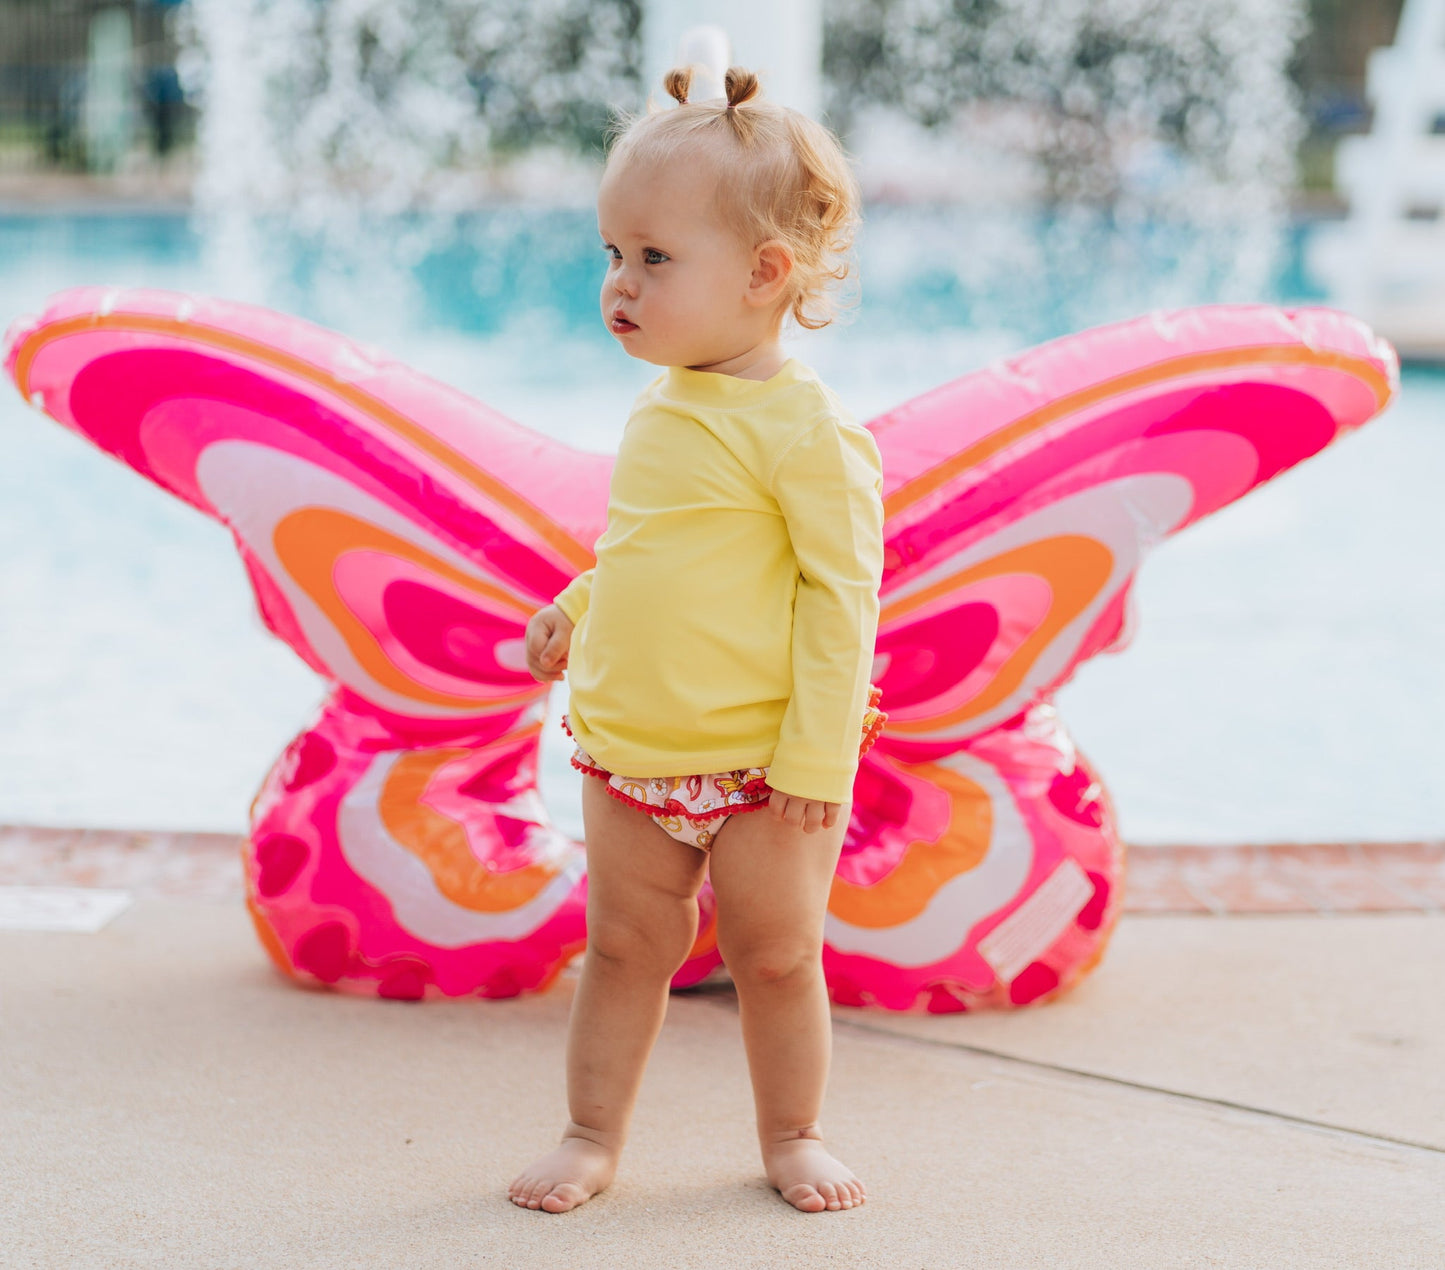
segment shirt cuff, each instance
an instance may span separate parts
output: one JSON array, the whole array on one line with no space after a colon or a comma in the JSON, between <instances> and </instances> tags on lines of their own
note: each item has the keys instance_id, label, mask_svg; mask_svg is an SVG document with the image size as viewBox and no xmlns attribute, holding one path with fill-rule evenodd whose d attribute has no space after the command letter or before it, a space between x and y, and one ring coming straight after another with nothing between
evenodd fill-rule
<instances>
[{"instance_id":1,"label":"shirt cuff","mask_svg":"<svg viewBox=\"0 0 1445 1270\"><path fill-rule=\"evenodd\" d=\"M856 763L845 772L834 768L819 768L791 761L785 757L780 760L776 756L768 771L768 783L770 787L789 796L815 801L842 803L851 801L856 773Z\"/></svg>"}]
</instances>

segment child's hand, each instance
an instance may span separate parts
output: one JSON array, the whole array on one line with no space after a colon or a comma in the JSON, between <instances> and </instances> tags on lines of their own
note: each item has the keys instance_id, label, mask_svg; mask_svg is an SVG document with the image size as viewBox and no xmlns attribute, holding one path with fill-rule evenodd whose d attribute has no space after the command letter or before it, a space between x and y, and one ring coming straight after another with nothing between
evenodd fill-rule
<instances>
[{"instance_id":1,"label":"child's hand","mask_svg":"<svg viewBox=\"0 0 1445 1270\"><path fill-rule=\"evenodd\" d=\"M769 808L772 814L786 823L801 828L810 834L821 828L830 828L837 823L842 807L840 803L810 800L773 790L769 799Z\"/></svg>"},{"instance_id":2,"label":"child's hand","mask_svg":"<svg viewBox=\"0 0 1445 1270\"><path fill-rule=\"evenodd\" d=\"M535 613L528 622L525 635L525 652L528 669L534 679L543 682L559 680L567 667L573 624L557 605L548 605Z\"/></svg>"}]
</instances>

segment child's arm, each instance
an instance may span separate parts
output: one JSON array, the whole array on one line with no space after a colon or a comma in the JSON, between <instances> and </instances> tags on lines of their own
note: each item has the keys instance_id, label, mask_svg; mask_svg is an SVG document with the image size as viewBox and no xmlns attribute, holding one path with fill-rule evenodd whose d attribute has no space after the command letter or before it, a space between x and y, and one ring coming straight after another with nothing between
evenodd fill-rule
<instances>
[{"instance_id":1,"label":"child's arm","mask_svg":"<svg viewBox=\"0 0 1445 1270\"><path fill-rule=\"evenodd\" d=\"M795 441L776 463L770 485L785 520L799 568L792 636L793 689L768 777L780 797L773 810L790 822L815 829L828 822L851 797L875 645L882 560L881 460L870 433L855 424L824 417Z\"/></svg>"}]
</instances>

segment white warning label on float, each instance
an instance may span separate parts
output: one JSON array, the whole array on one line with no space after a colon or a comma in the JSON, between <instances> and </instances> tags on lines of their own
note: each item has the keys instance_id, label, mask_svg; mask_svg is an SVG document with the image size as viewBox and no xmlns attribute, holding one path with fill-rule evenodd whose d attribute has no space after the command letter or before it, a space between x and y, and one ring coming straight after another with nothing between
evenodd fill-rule
<instances>
[{"instance_id":1,"label":"white warning label on float","mask_svg":"<svg viewBox=\"0 0 1445 1270\"><path fill-rule=\"evenodd\" d=\"M1085 872L1072 857L1066 857L1024 903L978 942L978 950L1002 981L1009 981L1047 949L1069 925L1092 896L1094 889Z\"/></svg>"}]
</instances>

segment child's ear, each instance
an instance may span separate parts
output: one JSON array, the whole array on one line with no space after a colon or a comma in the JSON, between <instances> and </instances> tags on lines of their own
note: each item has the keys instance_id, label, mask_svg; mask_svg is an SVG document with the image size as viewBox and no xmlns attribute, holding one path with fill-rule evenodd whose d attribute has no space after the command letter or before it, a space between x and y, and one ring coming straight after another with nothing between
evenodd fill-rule
<instances>
[{"instance_id":1,"label":"child's ear","mask_svg":"<svg viewBox=\"0 0 1445 1270\"><path fill-rule=\"evenodd\" d=\"M754 251L753 269L749 283L747 297L752 304L771 305L781 297L787 286L794 268L794 257L790 248L782 241L774 239L763 242Z\"/></svg>"}]
</instances>

